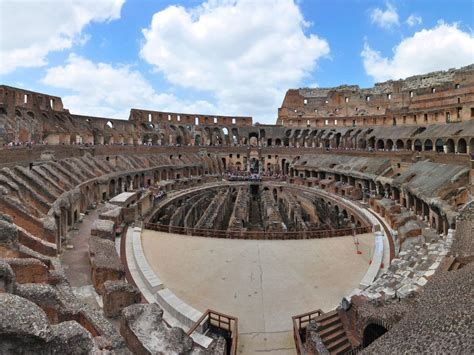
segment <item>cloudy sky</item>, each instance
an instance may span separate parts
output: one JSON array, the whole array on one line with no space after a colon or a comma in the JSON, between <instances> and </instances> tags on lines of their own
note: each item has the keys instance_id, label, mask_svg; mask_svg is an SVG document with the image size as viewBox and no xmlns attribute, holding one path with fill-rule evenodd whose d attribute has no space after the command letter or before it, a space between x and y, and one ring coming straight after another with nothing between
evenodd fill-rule
<instances>
[{"instance_id":1,"label":"cloudy sky","mask_svg":"<svg viewBox=\"0 0 474 355\"><path fill-rule=\"evenodd\" d=\"M262 123L274 123L286 89L302 87L322 87L352 84L368 87L379 81L403 78L416 74L466 65L474 62L474 39L472 26L474 22L474 2L470 0L409 0L387 1L355 0L174 0L0 0L0 83L61 96L65 104L73 113L127 119L130 107L165 111L233 115L250 115Z\"/></svg>"}]
</instances>

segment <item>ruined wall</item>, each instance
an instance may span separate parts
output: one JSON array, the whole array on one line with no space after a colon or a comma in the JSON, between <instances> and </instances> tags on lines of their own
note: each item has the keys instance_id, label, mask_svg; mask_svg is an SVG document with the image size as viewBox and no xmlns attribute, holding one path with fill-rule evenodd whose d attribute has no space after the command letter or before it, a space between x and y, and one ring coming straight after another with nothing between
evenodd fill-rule
<instances>
[{"instance_id":1,"label":"ruined wall","mask_svg":"<svg viewBox=\"0 0 474 355\"><path fill-rule=\"evenodd\" d=\"M344 85L333 88L323 88L288 90L278 113L277 124L289 127L323 127L381 125L393 125L447 123L469 120L474 117L474 65L461 68L413 76L403 80L389 81L375 84L374 88L362 89L355 85Z\"/></svg>"}]
</instances>

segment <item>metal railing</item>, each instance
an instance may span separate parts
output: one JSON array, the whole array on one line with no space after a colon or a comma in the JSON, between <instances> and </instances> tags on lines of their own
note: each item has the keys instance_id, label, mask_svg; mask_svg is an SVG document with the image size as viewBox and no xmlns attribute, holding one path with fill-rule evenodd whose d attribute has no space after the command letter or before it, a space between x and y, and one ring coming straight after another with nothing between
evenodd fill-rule
<instances>
[{"instance_id":1,"label":"metal railing","mask_svg":"<svg viewBox=\"0 0 474 355\"><path fill-rule=\"evenodd\" d=\"M237 355L238 335L238 318L208 309L196 322L189 330L186 334L191 335L198 327L202 326L202 329L209 330L213 333L223 336L226 340L227 355Z\"/></svg>"},{"instance_id":2,"label":"metal railing","mask_svg":"<svg viewBox=\"0 0 474 355\"><path fill-rule=\"evenodd\" d=\"M298 355L302 354L302 350L304 345L306 335L302 333L305 331L308 324L311 320L323 314L323 311L320 309L313 311L294 316L292 317L293 327L293 333L296 349Z\"/></svg>"},{"instance_id":3,"label":"metal railing","mask_svg":"<svg viewBox=\"0 0 474 355\"><path fill-rule=\"evenodd\" d=\"M233 239L254 239L261 240L268 239L277 240L300 239L316 239L327 238L357 234L369 233L372 232L372 226L362 226L354 228L350 228L323 230L306 230L286 232L281 231L251 231L229 230L201 229L160 224L156 223L145 223L144 225L145 229L169 233L172 233L202 237L222 238Z\"/></svg>"}]
</instances>

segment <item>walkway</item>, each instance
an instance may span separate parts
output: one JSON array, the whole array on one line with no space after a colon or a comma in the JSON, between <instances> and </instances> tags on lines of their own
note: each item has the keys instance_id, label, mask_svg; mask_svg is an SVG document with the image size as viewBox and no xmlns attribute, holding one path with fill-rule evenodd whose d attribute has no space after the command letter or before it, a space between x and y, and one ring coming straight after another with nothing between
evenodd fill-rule
<instances>
[{"instance_id":1,"label":"walkway","mask_svg":"<svg viewBox=\"0 0 474 355\"><path fill-rule=\"evenodd\" d=\"M68 235L67 244L73 245L73 249L65 249L59 257L65 270L66 276L76 296L84 302L97 309L102 299L97 294L92 284L90 263L89 258L89 242L91 230L93 223L98 217L100 213L100 204L97 209L89 211L89 214L84 216L82 223L76 223L77 230L71 230Z\"/></svg>"}]
</instances>

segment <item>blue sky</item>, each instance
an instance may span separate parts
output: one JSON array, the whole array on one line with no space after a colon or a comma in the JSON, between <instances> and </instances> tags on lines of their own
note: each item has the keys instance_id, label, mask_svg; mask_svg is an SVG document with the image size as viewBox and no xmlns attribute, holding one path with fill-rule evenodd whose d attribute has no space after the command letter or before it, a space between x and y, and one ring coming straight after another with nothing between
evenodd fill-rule
<instances>
[{"instance_id":1,"label":"blue sky","mask_svg":"<svg viewBox=\"0 0 474 355\"><path fill-rule=\"evenodd\" d=\"M342 0L216 0L202 1L100 0L48 1L0 0L0 67L1 83L64 97L65 107L76 113L127 119L131 107L194 113L238 115L252 115L258 122L274 123L285 92L288 88L315 86L324 87L353 83L367 88L377 81L403 78L414 74L463 66L474 62L474 42L472 28L474 17L474 2L469 0L402 0L398 1ZM23 27L17 23L29 23Z\"/></svg>"}]
</instances>

